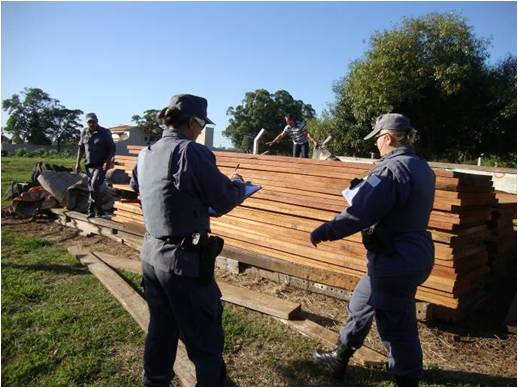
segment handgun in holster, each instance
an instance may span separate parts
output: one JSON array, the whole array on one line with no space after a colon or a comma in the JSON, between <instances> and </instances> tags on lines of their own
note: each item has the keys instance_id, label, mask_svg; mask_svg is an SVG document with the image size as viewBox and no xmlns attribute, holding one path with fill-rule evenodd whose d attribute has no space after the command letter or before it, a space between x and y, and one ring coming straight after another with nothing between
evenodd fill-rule
<instances>
[{"instance_id":1,"label":"handgun in holster","mask_svg":"<svg viewBox=\"0 0 518 388\"><path fill-rule=\"evenodd\" d=\"M388 255L391 255L395 253L394 247L391 234L383 224L377 224L365 229L361 232L362 236L362 241L366 249L371 252Z\"/></svg>"},{"instance_id":2,"label":"handgun in holster","mask_svg":"<svg viewBox=\"0 0 518 388\"><path fill-rule=\"evenodd\" d=\"M194 232L191 239L186 239L181 243L181 248L193 251L193 250L198 252L200 257L199 266L199 273L198 282L202 285L209 285L214 278L215 260L222 250L224 245L224 240L217 236L210 236L206 233L202 233Z\"/></svg>"},{"instance_id":3,"label":"handgun in holster","mask_svg":"<svg viewBox=\"0 0 518 388\"><path fill-rule=\"evenodd\" d=\"M209 236L206 241L207 242L200 247L200 256L199 279L199 283L202 285L208 285L213 281L214 277L215 260L222 250L224 245L224 240L217 236Z\"/></svg>"}]
</instances>

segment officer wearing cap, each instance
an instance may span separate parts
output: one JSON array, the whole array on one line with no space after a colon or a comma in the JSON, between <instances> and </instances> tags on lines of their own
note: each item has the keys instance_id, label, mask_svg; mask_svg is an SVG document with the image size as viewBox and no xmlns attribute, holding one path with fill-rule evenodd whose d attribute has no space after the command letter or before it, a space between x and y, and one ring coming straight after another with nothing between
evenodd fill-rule
<instances>
[{"instance_id":1,"label":"officer wearing cap","mask_svg":"<svg viewBox=\"0 0 518 388\"><path fill-rule=\"evenodd\" d=\"M106 173L112 165L112 160L115 153L115 145L111 133L108 129L99 126L97 117L95 113L88 113L85 117L87 127L82 130L80 137L75 168L76 173L80 173L80 163L83 156L85 156L85 168L88 179L89 202L88 211L88 217L100 216L104 216L100 201L100 188L105 178Z\"/></svg>"},{"instance_id":2,"label":"officer wearing cap","mask_svg":"<svg viewBox=\"0 0 518 388\"><path fill-rule=\"evenodd\" d=\"M425 160L417 156L412 146L415 136L415 131L406 117L395 112L378 116L373 131L363 139L374 138L382 158L363 180L356 180L349 192L350 206L332 220L321 225L311 233L310 239L314 246L323 241L334 241L361 231L364 244L367 249L368 270L357 285L347 308L348 316L345 326L341 329L337 348L330 352L315 352L314 358L317 363L330 369L334 374L343 375L350 357L363 343L375 318L380 337L389 354L388 367L398 386L417 386L422 369L422 354L416 321L415 298L417 287L425 281L431 272L434 261L434 248L430 233L426 230L433 204L435 187L435 176Z\"/></svg>"},{"instance_id":3,"label":"officer wearing cap","mask_svg":"<svg viewBox=\"0 0 518 388\"><path fill-rule=\"evenodd\" d=\"M132 175L131 186L140 196L146 232L141 252L144 290L150 313L149 327L145 345L143 383L147 386L168 386L173 376L172 368L174 363L179 336L183 339L189 357L195 365L198 386L220 386L226 383L225 363L222 356L224 343L222 315L221 293L213 277L207 285L200 282L203 258L196 249L191 249L210 231L209 206L219 214L225 214L244 200L245 184L239 176L228 178L217 169L214 154L205 146L194 142L207 123L214 124L207 116L207 101L203 98L187 94L172 96L168 106L159 113L158 117L166 127L160 140L142 150Z\"/></svg>"}]
</instances>

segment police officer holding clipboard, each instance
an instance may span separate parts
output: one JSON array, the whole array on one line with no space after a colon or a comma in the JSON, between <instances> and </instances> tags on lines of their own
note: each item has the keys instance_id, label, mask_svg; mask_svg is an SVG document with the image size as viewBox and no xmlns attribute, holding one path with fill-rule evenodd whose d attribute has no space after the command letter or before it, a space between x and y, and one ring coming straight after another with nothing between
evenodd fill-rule
<instances>
[{"instance_id":1,"label":"police officer holding clipboard","mask_svg":"<svg viewBox=\"0 0 518 388\"><path fill-rule=\"evenodd\" d=\"M388 367L398 386L417 386L422 370L422 353L417 330L415 298L417 287L425 281L431 272L434 261L434 248L430 233L426 230L433 204L435 188L435 176L425 160L417 156L412 146L415 132L407 118L401 114L391 113L378 117L373 131L363 139L374 138L382 158L364 180L355 180L352 187L343 194L351 205L332 220L321 225L311 233L310 240L314 246L323 241L337 240L361 231L364 244L367 249L368 272L359 280L348 306L348 319L340 334L337 348L330 352L316 352L314 356L317 363L326 367L337 375L343 375L350 357L361 346L370 329L373 319L376 319L379 335L389 354Z\"/></svg>"},{"instance_id":2,"label":"police officer holding clipboard","mask_svg":"<svg viewBox=\"0 0 518 388\"><path fill-rule=\"evenodd\" d=\"M142 150L132 176L131 185L140 196L146 231L141 252L144 290L150 313L149 327L145 345L143 383L147 386L169 386L179 337L183 339L189 357L195 365L198 386L223 386L226 380L225 365L223 358L224 335L221 318L222 314L221 293L213 277L214 261L224 245L222 239L207 235L210 230L209 207L219 215L227 213L243 201L245 194L245 184L240 176L226 177L217 168L214 154L205 146L194 142L206 125L213 122L207 117L207 102L204 98L187 94L172 96L168 106L159 113L159 118L166 127L160 140Z\"/></svg>"}]
</instances>

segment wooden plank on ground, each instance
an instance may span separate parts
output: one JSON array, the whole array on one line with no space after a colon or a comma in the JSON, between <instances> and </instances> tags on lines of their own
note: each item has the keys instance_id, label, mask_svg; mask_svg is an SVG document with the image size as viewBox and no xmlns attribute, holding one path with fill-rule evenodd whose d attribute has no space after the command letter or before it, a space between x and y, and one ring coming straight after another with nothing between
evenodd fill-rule
<instances>
[{"instance_id":1,"label":"wooden plank on ground","mask_svg":"<svg viewBox=\"0 0 518 388\"><path fill-rule=\"evenodd\" d=\"M228 302L235 304L257 311L282 319L293 319L300 311L301 305L290 301L280 299L273 296L253 291L242 287L238 287L225 282L218 281L219 287L223 295L222 299Z\"/></svg>"},{"instance_id":2,"label":"wooden plank on ground","mask_svg":"<svg viewBox=\"0 0 518 388\"><path fill-rule=\"evenodd\" d=\"M303 320L282 320L282 322L295 329L304 335L314 339L328 346L332 347L336 346L336 342L338 337L338 333L332 331L310 320L307 319ZM385 356L377 351L364 345L354 353L352 359L363 366L379 368L385 367L387 361Z\"/></svg>"},{"instance_id":3,"label":"wooden plank on ground","mask_svg":"<svg viewBox=\"0 0 518 388\"><path fill-rule=\"evenodd\" d=\"M242 287L238 287L222 281L217 281L222 294L222 299L227 302L234 304L267 314L282 319L293 319L300 311L300 304L285 300L269 295L253 291ZM135 273L142 273L139 261L127 259L96 251L93 254L107 264L112 267L125 269Z\"/></svg>"},{"instance_id":4,"label":"wooden plank on ground","mask_svg":"<svg viewBox=\"0 0 518 388\"><path fill-rule=\"evenodd\" d=\"M122 305L135 320L143 331L147 332L149 321L149 313L147 305L143 298L113 270L101 260L92 254L76 246L69 248L69 252L77 257L79 261L89 269L92 274L96 276L109 291ZM179 378L184 386L194 386L196 383L196 375L194 366L188 358L186 350L182 342L179 340L175 364L173 368L175 373Z\"/></svg>"}]
</instances>

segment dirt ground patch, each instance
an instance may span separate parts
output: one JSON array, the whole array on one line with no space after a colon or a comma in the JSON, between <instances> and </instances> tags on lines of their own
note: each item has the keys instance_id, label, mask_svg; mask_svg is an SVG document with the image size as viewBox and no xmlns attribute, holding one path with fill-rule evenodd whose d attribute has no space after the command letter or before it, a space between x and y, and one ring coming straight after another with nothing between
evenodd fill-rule
<instances>
[{"instance_id":1,"label":"dirt ground patch","mask_svg":"<svg viewBox=\"0 0 518 388\"><path fill-rule=\"evenodd\" d=\"M499 285L488 306L472 314L460 323L452 324L427 323L419 322L419 329L423 351L424 363L426 369L425 376L435 370L440 371L441 379L432 379L439 385L449 385L467 375L476 378L480 385L494 385L495 377L499 384L516 386L516 367L517 363L516 342L516 335L507 333L502 323L509 304L516 291L516 279ZM294 288L267 280L250 273L233 274L219 269L217 273L218 278L241 286L289 300L300 303L309 318L337 332L346 318L345 302L334 298ZM132 259L138 260L138 251L104 237L96 236L85 237L80 235L78 231L59 225L48 219L27 220L11 218L2 214L2 227L13 231L46 239L65 247L80 244L89 248ZM368 346L385 353L374 326L366 340ZM251 365L239 365L240 368L249 368Z\"/></svg>"}]
</instances>

